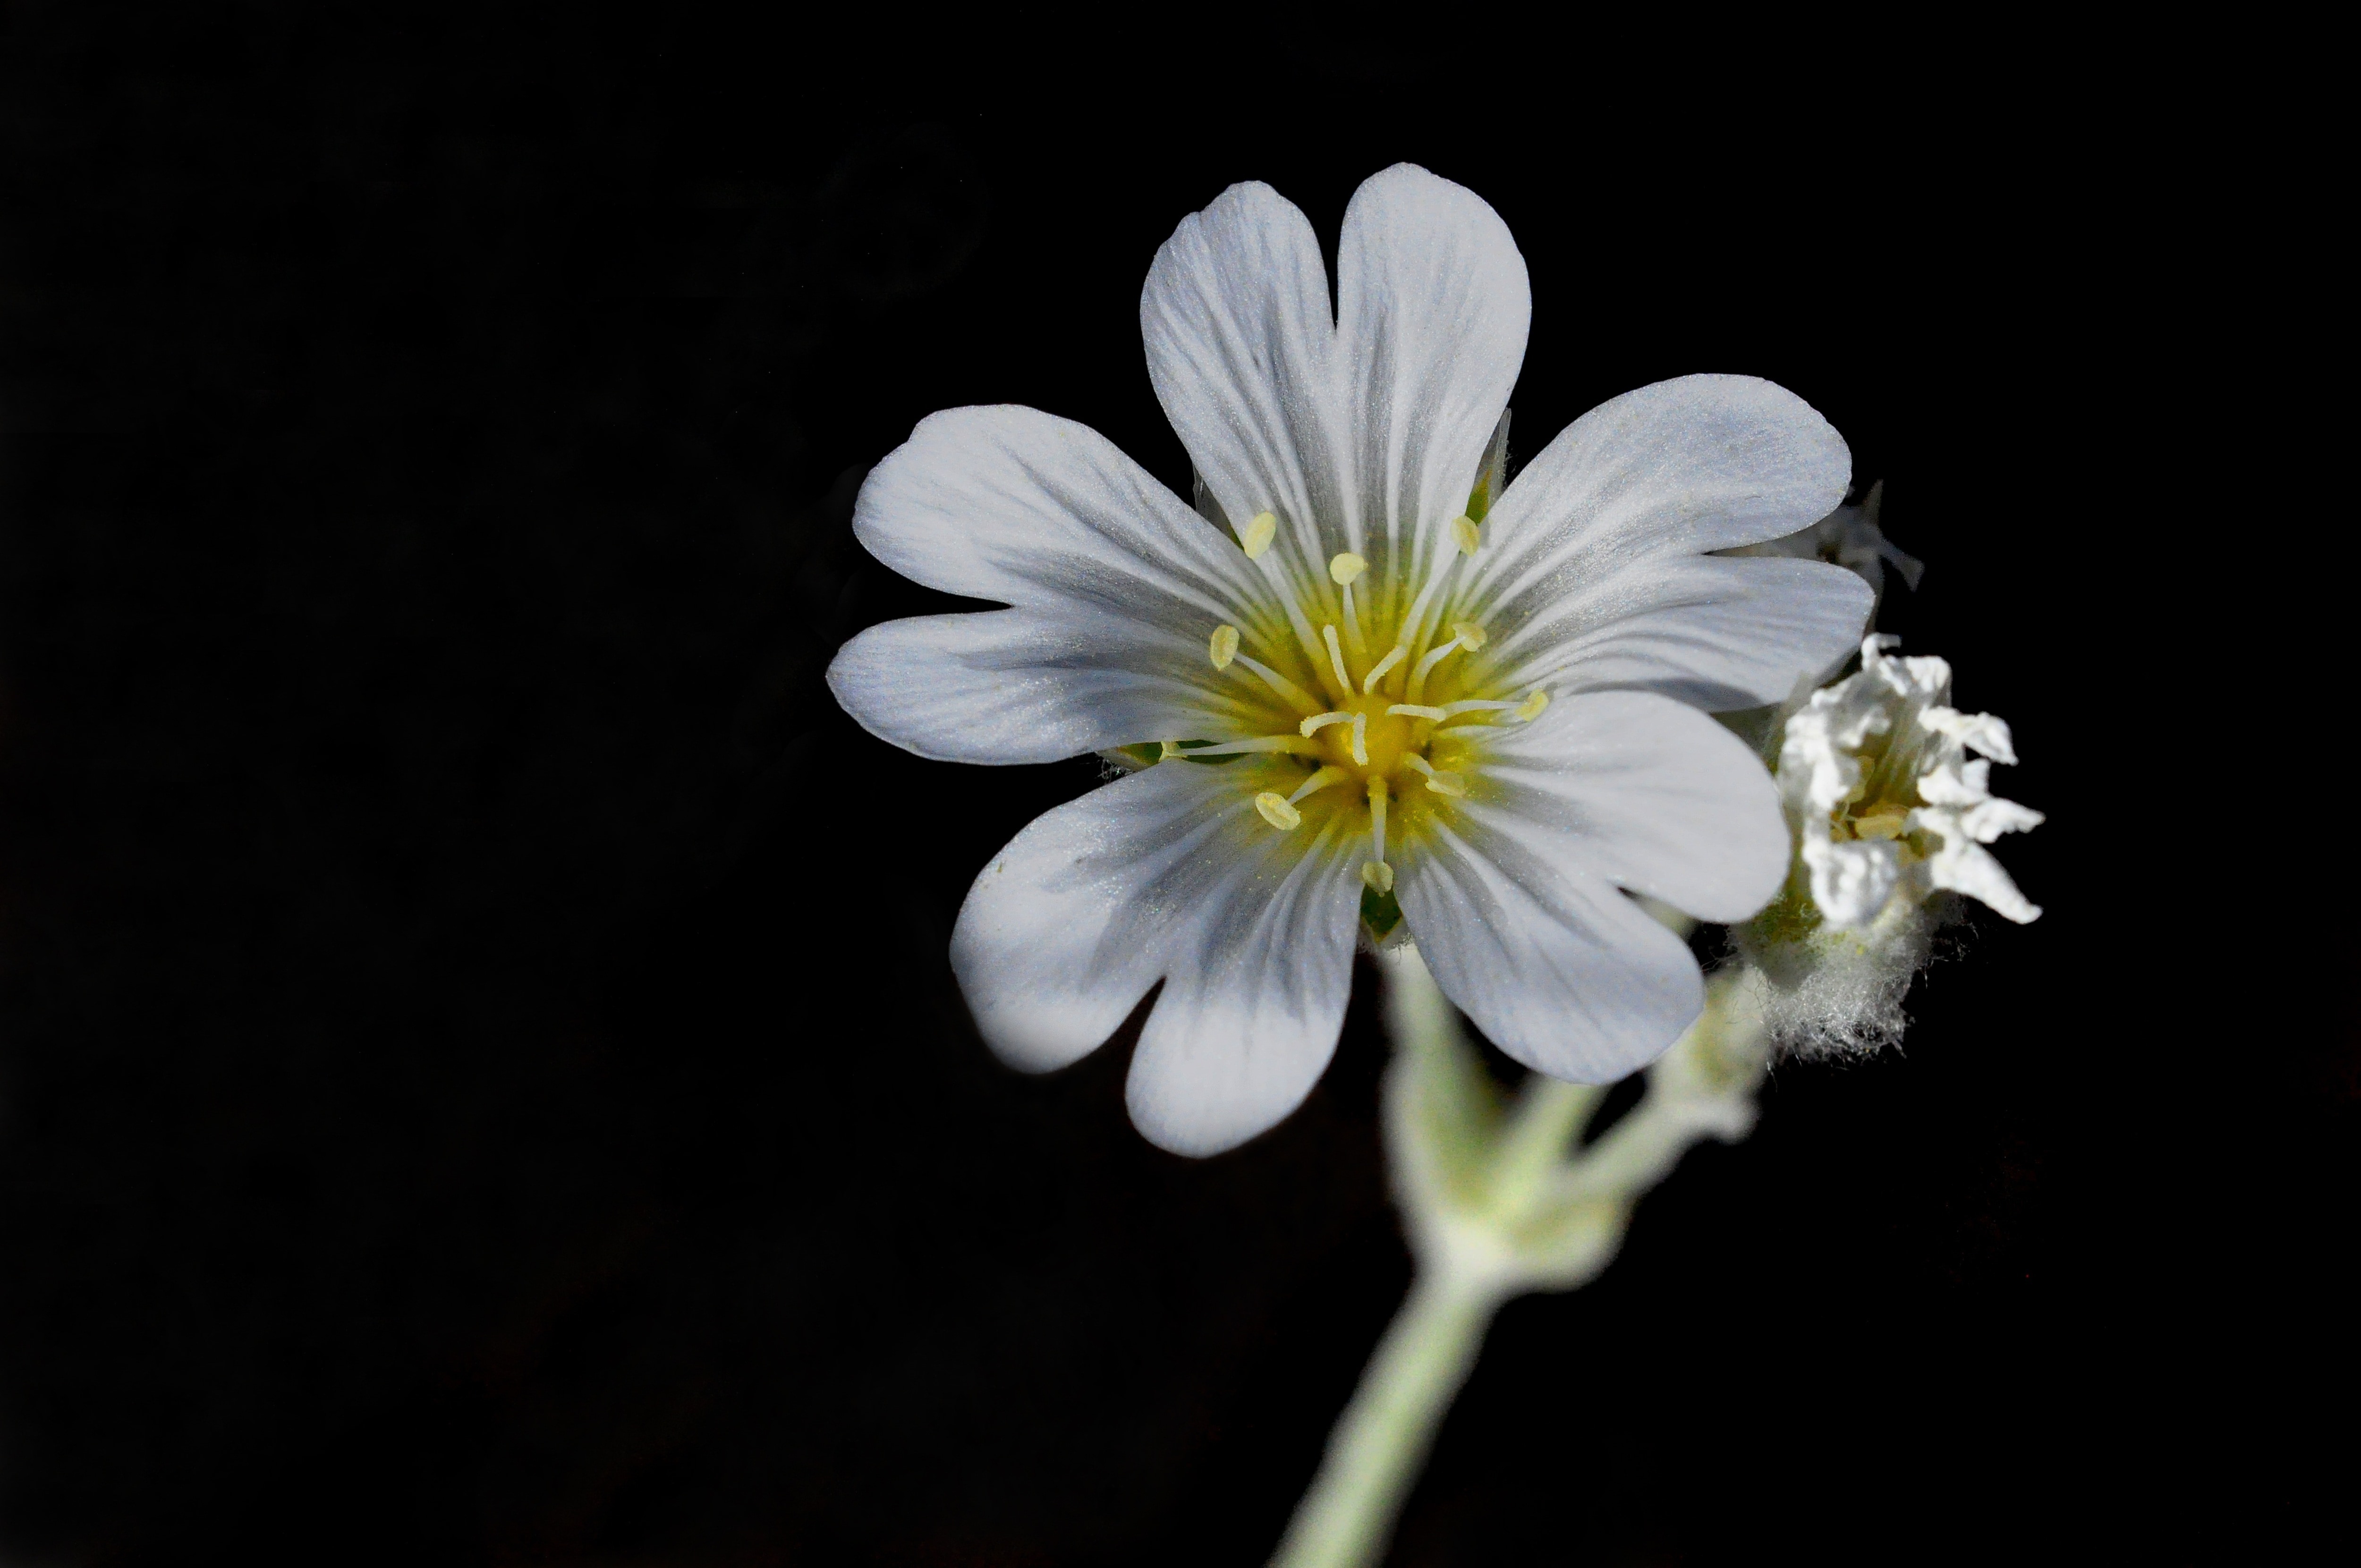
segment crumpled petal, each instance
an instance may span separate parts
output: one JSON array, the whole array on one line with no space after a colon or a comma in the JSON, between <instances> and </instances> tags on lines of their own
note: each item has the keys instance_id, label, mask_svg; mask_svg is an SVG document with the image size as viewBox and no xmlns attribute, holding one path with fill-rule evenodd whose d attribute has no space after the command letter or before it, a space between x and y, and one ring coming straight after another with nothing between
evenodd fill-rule
<instances>
[{"instance_id":1,"label":"crumpled petal","mask_svg":"<svg viewBox=\"0 0 2361 1568\"><path fill-rule=\"evenodd\" d=\"M1436 822L1420 853L1399 869L1396 895L1424 959L1444 992L1498 1047L1532 1069L1565 1080L1598 1083L1617 1080L1662 1055L1702 1010L1704 985L1686 945L1606 881L1570 875L1554 860L1524 852L1522 845L1475 826L1467 837Z\"/></svg>"},{"instance_id":2,"label":"crumpled petal","mask_svg":"<svg viewBox=\"0 0 2361 1568\"><path fill-rule=\"evenodd\" d=\"M1250 757L1225 766L1166 762L1102 787L1028 825L978 876L953 931L952 961L983 1037L1005 1060L1032 1071L1063 1067L1103 1043L1159 977L1167 977L1134 1056L1127 1091L1134 1120L1150 1140L1176 1152L1207 1156L1272 1126L1303 1100L1333 1053L1347 996L1359 893L1356 866L1341 842L1272 830L1252 806L1255 792L1285 781L1285 769Z\"/></svg>"},{"instance_id":3,"label":"crumpled petal","mask_svg":"<svg viewBox=\"0 0 2361 1568\"><path fill-rule=\"evenodd\" d=\"M1872 601L1866 585L1843 568L1820 563L1733 559L1707 565L1680 559L1788 534L1823 516L1841 499L1850 477L1850 455L1841 438L1815 410L1784 389L1754 378L1698 374L1653 385L1611 400L1571 424L1515 478L1486 521L1488 541L1453 598L1492 633L1495 660L1548 670L1581 667L1581 657L1555 652L1626 612L1669 617L1661 633L1634 627L1650 663L1665 667L1651 689L1719 690L1744 696L1731 707L1773 703L1849 652ZM1777 573L1756 596L1741 588L1747 572Z\"/></svg>"},{"instance_id":4,"label":"crumpled petal","mask_svg":"<svg viewBox=\"0 0 2361 1568\"><path fill-rule=\"evenodd\" d=\"M1152 385L1208 488L1235 526L1268 509L1280 519L1279 540L1299 595L1330 619L1337 612L1324 567L1333 554L1348 550L1372 561L1374 583L1394 578L1393 551L1425 548L1464 505L1521 365L1530 320L1530 291L1523 260L1499 217L1475 193L1407 163L1365 181L1349 205L1339 244L1337 317L1331 318L1326 272L1312 228L1293 205L1262 183L1238 184L1181 224L1159 253L1142 295L1141 320Z\"/></svg>"},{"instance_id":5,"label":"crumpled petal","mask_svg":"<svg viewBox=\"0 0 2361 1568\"><path fill-rule=\"evenodd\" d=\"M2026 830L2045 820L2042 814L1990 794L1992 762L2015 763L2013 739L2005 722L1990 714L1968 714L1946 705L1952 675L1947 661L1930 656L1891 657L1897 638L1873 633L1862 640L1860 672L1813 694L1785 721L1777 775L1816 907L1830 928L1871 928L1898 892L1921 904L1938 889L1964 893L2021 924L2037 918L2041 909L2024 898L1997 861L1981 847L2007 832ZM1936 846L1924 856L1890 839L1840 837L1834 824L1840 811L1857 820L1890 820L1899 810L1905 834L1932 836ZM1861 800L1867 742L1883 735L1876 774L1888 793L1877 800Z\"/></svg>"},{"instance_id":6,"label":"crumpled petal","mask_svg":"<svg viewBox=\"0 0 2361 1568\"><path fill-rule=\"evenodd\" d=\"M862 543L887 566L932 588L1011 605L1008 610L901 620L867 630L841 649L828 675L840 704L872 733L928 758L985 763L1048 762L1118 744L1221 733L1243 713L1237 684L1216 677L1205 644L1218 624L1237 624L1253 640L1274 634L1265 592L1238 550L1104 438L1079 424L1022 407L956 409L928 417L863 484L853 525Z\"/></svg>"},{"instance_id":7,"label":"crumpled petal","mask_svg":"<svg viewBox=\"0 0 2361 1568\"><path fill-rule=\"evenodd\" d=\"M1789 835L1774 782L1751 750L1722 726L1693 708L1651 693L1614 692L1577 696L1554 703L1531 723L1500 727L1483 735L1480 762L1459 812L1499 843L1553 861L1570 878L1589 877L1647 894L1702 919L1729 923L1749 918L1771 900L1785 879L1790 857Z\"/></svg>"},{"instance_id":8,"label":"crumpled petal","mask_svg":"<svg viewBox=\"0 0 2361 1568\"><path fill-rule=\"evenodd\" d=\"M1832 841L1823 824L1819 832L1805 831L1798 839L1798 852L1809 876L1812 899L1832 927L1855 928L1866 926L1884 906L1902 879L1901 848L1890 841Z\"/></svg>"},{"instance_id":9,"label":"crumpled petal","mask_svg":"<svg viewBox=\"0 0 2361 1568\"><path fill-rule=\"evenodd\" d=\"M2043 911L2025 897L1995 856L1982 847L2006 832L2027 830L2046 820L2043 814L2005 799L1992 798L1961 810L1935 806L1918 808L1910 814L1908 826L1939 836L1940 843L1919 870L1927 888L1952 890L1975 898L2012 921L2024 925L2037 919Z\"/></svg>"},{"instance_id":10,"label":"crumpled petal","mask_svg":"<svg viewBox=\"0 0 2361 1568\"><path fill-rule=\"evenodd\" d=\"M1917 719L1925 729L1955 740L1990 759L2010 766L2017 762L2010 729L2005 721L1989 713L1968 714L1944 705L1936 704L1926 707ZM1948 686L1949 669L1945 664L1943 686Z\"/></svg>"}]
</instances>

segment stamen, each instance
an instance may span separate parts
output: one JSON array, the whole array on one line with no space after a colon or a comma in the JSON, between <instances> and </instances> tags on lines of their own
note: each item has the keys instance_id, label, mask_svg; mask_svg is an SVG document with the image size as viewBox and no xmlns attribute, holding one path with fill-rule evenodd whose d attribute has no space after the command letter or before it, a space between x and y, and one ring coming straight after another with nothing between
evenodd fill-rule
<instances>
[{"instance_id":1,"label":"stamen","mask_svg":"<svg viewBox=\"0 0 2361 1568\"><path fill-rule=\"evenodd\" d=\"M1272 556L1270 565L1261 568L1266 580L1271 585L1304 653L1316 670L1320 661L1319 640L1314 636L1310 620L1298 598L1295 575L1284 557ZM1258 514L1239 535L1250 561L1266 556L1277 528L1276 514L1268 511ZM1319 702L1306 703L1308 708L1318 708Z\"/></svg>"},{"instance_id":2,"label":"stamen","mask_svg":"<svg viewBox=\"0 0 2361 1568\"><path fill-rule=\"evenodd\" d=\"M1167 740L1159 742L1159 762L1185 755L1177 741Z\"/></svg>"},{"instance_id":3,"label":"stamen","mask_svg":"<svg viewBox=\"0 0 2361 1568\"><path fill-rule=\"evenodd\" d=\"M1347 771L1340 767L1330 765L1321 768L1313 773L1288 797L1290 804L1299 802L1311 794L1348 780L1351 776Z\"/></svg>"},{"instance_id":4,"label":"stamen","mask_svg":"<svg viewBox=\"0 0 2361 1568\"><path fill-rule=\"evenodd\" d=\"M1471 519L1463 515L1454 519L1449 525L1455 541L1463 554L1472 556L1480 545L1480 527Z\"/></svg>"},{"instance_id":5,"label":"stamen","mask_svg":"<svg viewBox=\"0 0 2361 1568\"><path fill-rule=\"evenodd\" d=\"M1350 585L1340 589L1343 605L1343 620L1345 643L1356 661L1366 658L1367 649L1355 595Z\"/></svg>"},{"instance_id":6,"label":"stamen","mask_svg":"<svg viewBox=\"0 0 2361 1568\"><path fill-rule=\"evenodd\" d=\"M1464 647L1472 652L1482 648L1488 640L1488 634L1482 625L1467 621L1452 623L1452 630Z\"/></svg>"},{"instance_id":7,"label":"stamen","mask_svg":"<svg viewBox=\"0 0 2361 1568\"><path fill-rule=\"evenodd\" d=\"M1464 777L1456 773L1437 770L1425 758L1411 753L1402 759L1406 765L1425 776L1427 790L1455 798L1464 797L1466 792Z\"/></svg>"},{"instance_id":8,"label":"stamen","mask_svg":"<svg viewBox=\"0 0 2361 1568\"><path fill-rule=\"evenodd\" d=\"M1520 705L1505 701L1486 699L1466 699L1444 705L1441 709L1445 720L1470 713L1483 711L1507 711L1516 709Z\"/></svg>"},{"instance_id":9,"label":"stamen","mask_svg":"<svg viewBox=\"0 0 2361 1568\"><path fill-rule=\"evenodd\" d=\"M1363 684L1364 696L1372 694L1378 682L1408 654L1408 647L1398 644L1370 670Z\"/></svg>"},{"instance_id":10,"label":"stamen","mask_svg":"<svg viewBox=\"0 0 2361 1568\"><path fill-rule=\"evenodd\" d=\"M1443 707L1405 703L1395 703L1387 709L1389 716L1404 716L1433 720L1439 722L1452 716Z\"/></svg>"},{"instance_id":11,"label":"stamen","mask_svg":"<svg viewBox=\"0 0 2361 1568\"><path fill-rule=\"evenodd\" d=\"M1521 720L1529 722L1537 718L1546 707L1551 700L1549 693L1544 689L1537 687L1515 708L1516 717Z\"/></svg>"},{"instance_id":12,"label":"stamen","mask_svg":"<svg viewBox=\"0 0 2361 1568\"><path fill-rule=\"evenodd\" d=\"M1333 581L1340 587L1348 587L1367 569L1367 561L1359 555L1348 552L1338 554L1331 559L1328 569Z\"/></svg>"},{"instance_id":13,"label":"stamen","mask_svg":"<svg viewBox=\"0 0 2361 1568\"><path fill-rule=\"evenodd\" d=\"M1316 756L1320 754L1317 746L1304 740L1281 735L1255 737L1190 749L1181 755L1192 758L1262 752L1283 752L1289 754Z\"/></svg>"},{"instance_id":14,"label":"stamen","mask_svg":"<svg viewBox=\"0 0 2361 1568\"><path fill-rule=\"evenodd\" d=\"M1255 805L1259 814L1275 828L1291 830L1300 825L1301 818L1297 809L1275 791L1263 791L1256 796Z\"/></svg>"},{"instance_id":15,"label":"stamen","mask_svg":"<svg viewBox=\"0 0 2361 1568\"><path fill-rule=\"evenodd\" d=\"M1351 722L1356 716L1338 711L1329 711L1317 714L1303 719L1299 726L1300 734L1307 740L1327 725Z\"/></svg>"},{"instance_id":16,"label":"stamen","mask_svg":"<svg viewBox=\"0 0 2361 1568\"><path fill-rule=\"evenodd\" d=\"M1351 754L1356 765L1367 767L1368 762L1366 746L1367 723L1367 712L1356 712L1351 718L1352 728L1350 742Z\"/></svg>"},{"instance_id":17,"label":"stamen","mask_svg":"<svg viewBox=\"0 0 2361 1568\"><path fill-rule=\"evenodd\" d=\"M1400 624L1398 636L1404 647L1422 640L1423 618L1433 599L1451 576L1464 553L1451 553L1431 574Z\"/></svg>"},{"instance_id":18,"label":"stamen","mask_svg":"<svg viewBox=\"0 0 2361 1568\"><path fill-rule=\"evenodd\" d=\"M1238 629L1229 624L1224 624L1217 627L1212 635L1210 642L1210 655L1213 668L1218 672L1225 669L1236 656L1240 639Z\"/></svg>"},{"instance_id":19,"label":"stamen","mask_svg":"<svg viewBox=\"0 0 2361 1568\"><path fill-rule=\"evenodd\" d=\"M1390 866L1382 861L1364 862L1361 871L1362 879L1367 887L1382 895L1391 892L1394 885L1394 874Z\"/></svg>"},{"instance_id":20,"label":"stamen","mask_svg":"<svg viewBox=\"0 0 2361 1568\"><path fill-rule=\"evenodd\" d=\"M1333 623L1323 627L1323 634L1334 673L1344 694L1349 696L1353 685L1339 647L1337 629Z\"/></svg>"}]
</instances>

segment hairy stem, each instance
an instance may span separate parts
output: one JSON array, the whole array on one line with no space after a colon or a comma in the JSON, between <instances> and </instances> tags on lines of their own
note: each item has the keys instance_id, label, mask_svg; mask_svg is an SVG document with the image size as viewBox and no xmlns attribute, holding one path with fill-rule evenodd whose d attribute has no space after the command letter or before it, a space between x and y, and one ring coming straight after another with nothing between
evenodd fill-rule
<instances>
[{"instance_id":1,"label":"hairy stem","mask_svg":"<svg viewBox=\"0 0 2361 1568\"><path fill-rule=\"evenodd\" d=\"M1422 1272L1375 1354L1349 1405L1332 1432L1319 1475L1298 1508L1272 1568L1364 1568L1379 1561L1409 1487L1423 1463L1442 1418L1476 1364L1484 1334L1505 1293L1494 1284Z\"/></svg>"}]
</instances>

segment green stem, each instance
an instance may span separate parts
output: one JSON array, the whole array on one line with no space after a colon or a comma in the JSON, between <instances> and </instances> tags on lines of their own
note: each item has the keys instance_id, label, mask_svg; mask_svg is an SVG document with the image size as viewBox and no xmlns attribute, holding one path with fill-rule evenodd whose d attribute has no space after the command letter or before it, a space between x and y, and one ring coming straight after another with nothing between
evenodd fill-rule
<instances>
[{"instance_id":1,"label":"green stem","mask_svg":"<svg viewBox=\"0 0 2361 1568\"><path fill-rule=\"evenodd\" d=\"M1320 1473L1294 1515L1271 1568L1367 1568L1379 1561L1410 1484L1415 1479L1444 1414L1474 1367L1486 1329L1505 1295L1499 1286L1422 1273L1384 1337L1350 1403L1332 1432Z\"/></svg>"}]
</instances>

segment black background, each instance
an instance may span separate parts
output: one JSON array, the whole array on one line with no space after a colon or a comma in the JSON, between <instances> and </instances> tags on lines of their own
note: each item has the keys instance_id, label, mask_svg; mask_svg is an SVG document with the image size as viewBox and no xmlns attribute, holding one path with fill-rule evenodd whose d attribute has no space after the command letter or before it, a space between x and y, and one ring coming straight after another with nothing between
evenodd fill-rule
<instances>
[{"instance_id":1,"label":"black background","mask_svg":"<svg viewBox=\"0 0 2361 1568\"><path fill-rule=\"evenodd\" d=\"M1137 293L1157 244L1233 180L1270 181L1333 238L1357 181L1403 158L1470 185L1502 213L1532 270L1534 329L1515 404L1518 455L1617 391L1697 369L1771 377L1834 421L1927 582L1889 593L1883 626L1957 664L1960 702L2006 716L2026 760L2001 787L2051 819L2001 852L2046 917L2025 930L1984 916L1918 985L1907 1048L1855 1069L1783 1069L1751 1143L1699 1152L1643 1206L1624 1257L1591 1289L1509 1307L1406 1514L1395 1564L2234 1557L2302 1521L2343 1461L2302 1425L2338 1401L2350 1332L2340 1288L2357 1076L2348 1032L2226 1031L2197 988L2234 962L2218 908L2160 850L2164 702L2213 656L2139 628L2174 595L2123 542L2169 514L2129 497L2201 376L2146 339L2197 180L2160 128L2081 116L2037 70L1954 97L1828 65L1749 97L1601 40L1562 77L1518 71L1513 39L1340 44L1308 28L1256 33L1250 70L1175 36L1162 54L1078 64L1057 33L894 25L857 46L677 17L18 6L5 22L0 737L0 1548L28 1563L1254 1563L1269 1549L1407 1276L1374 1135L1381 1042L1364 972L1335 1065L1302 1112L1242 1152L1196 1164L1150 1149L1123 1119L1124 1041L1048 1080L1001 1070L971 1029L944 960L949 927L974 870L1033 815L1093 785L1095 763L986 771L921 762L860 734L818 679L844 637L929 601L861 554L847 528L859 476L935 408L1018 401L1088 422L1184 492L1189 470L1143 373Z\"/></svg>"}]
</instances>

